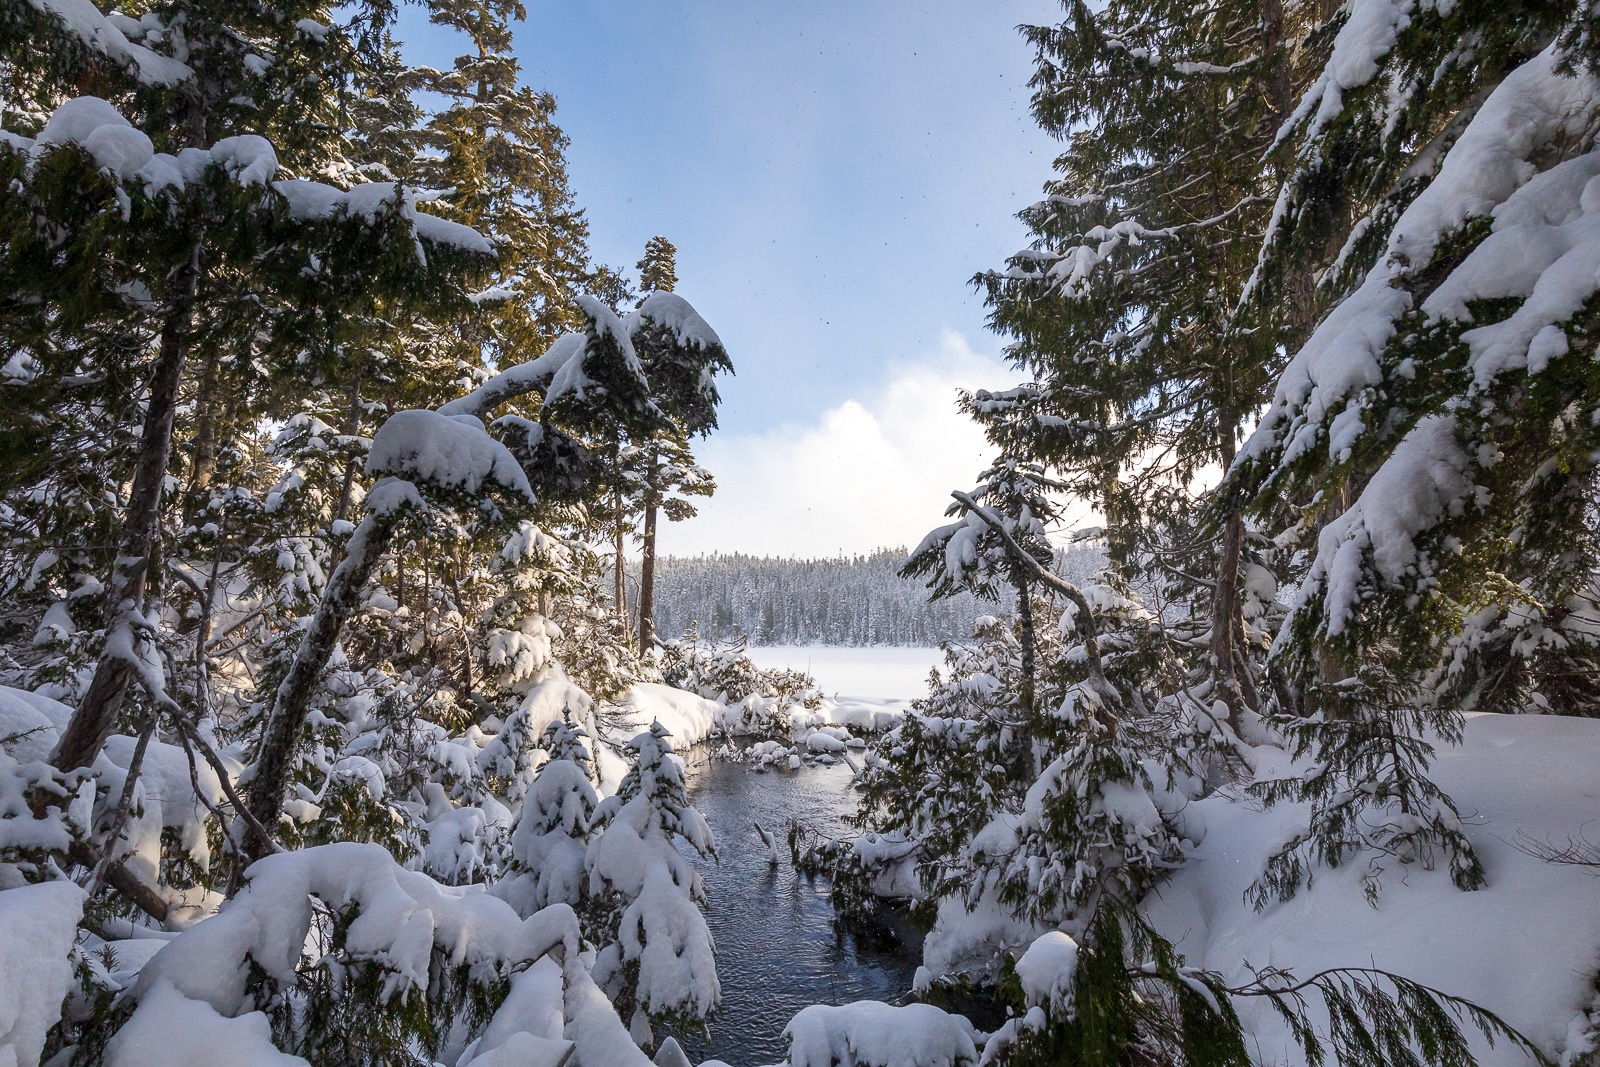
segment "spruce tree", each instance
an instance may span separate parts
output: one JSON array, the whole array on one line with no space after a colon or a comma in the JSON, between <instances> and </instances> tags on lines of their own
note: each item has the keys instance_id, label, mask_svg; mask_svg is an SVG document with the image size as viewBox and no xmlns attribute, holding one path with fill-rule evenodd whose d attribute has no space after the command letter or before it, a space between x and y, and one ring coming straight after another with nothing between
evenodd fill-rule
<instances>
[{"instance_id":1,"label":"spruce tree","mask_svg":"<svg viewBox=\"0 0 1600 1067\"><path fill-rule=\"evenodd\" d=\"M664 511L669 521L682 521L697 513L689 497L712 495L716 487L712 476L694 462L689 438L709 434L716 426L716 406L721 401L713 379L718 372L732 372L732 364L716 335L696 315L694 322L685 317L686 304L671 294L676 282L675 247L666 237L652 237L638 266L643 294L639 302L641 353L664 419L652 433L629 449L625 464L630 491L624 495L634 498L641 522L640 537L642 557L639 585L638 628L640 650L647 653L654 643L657 516ZM619 533L617 563L619 570L624 566ZM624 520L620 512L616 519L620 532Z\"/></svg>"},{"instance_id":2,"label":"spruce tree","mask_svg":"<svg viewBox=\"0 0 1600 1067\"><path fill-rule=\"evenodd\" d=\"M1206 465L1233 462L1239 427L1264 398L1278 347L1298 335L1305 323L1292 307L1271 304L1246 319L1233 311L1250 275L1270 212L1270 149L1303 74L1296 58L1302 11L1255 0L1204 6L1164 3L1111 4L1100 8L1068 0L1066 22L1023 30L1037 51L1032 109L1041 126L1067 142L1044 200L1021 214L1035 240L1003 271L980 275L996 329L1015 340L1007 354L1032 380L1014 390L978 393L966 407L1002 449L1055 465L1076 494L1097 502L1107 519L1111 562L1121 581L1174 578L1160 563L1192 574L1194 543L1204 544L1206 584L1183 582L1164 599L1185 599L1208 617L1206 656L1182 649L1231 710L1259 702L1243 639L1239 577L1247 538L1237 506L1156 546L1142 532L1174 519L1173 488L1182 494Z\"/></svg>"},{"instance_id":3,"label":"spruce tree","mask_svg":"<svg viewBox=\"0 0 1600 1067\"><path fill-rule=\"evenodd\" d=\"M640 280L640 287L645 293L656 292L672 292L678 283L675 264L676 246L665 237L657 235L647 241L643 258L636 265Z\"/></svg>"},{"instance_id":4,"label":"spruce tree","mask_svg":"<svg viewBox=\"0 0 1600 1067\"><path fill-rule=\"evenodd\" d=\"M701 1028L720 1003L721 993L715 970L715 947L700 907L705 901L704 881L675 843L680 838L703 857L715 857L713 837L701 814L688 802L682 759L675 754L666 730L657 721L628 744L637 757L615 796L602 803L596 814L605 829L590 846L586 862L602 948L596 967L597 980L611 992L619 1013L628 1018L635 1040L644 1047L653 1043L652 1025Z\"/></svg>"},{"instance_id":5,"label":"spruce tree","mask_svg":"<svg viewBox=\"0 0 1600 1067\"><path fill-rule=\"evenodd\" d=\"M142 131L98 97L80 97L57 108L39 135L55 165L23 168L21 152L9 152L18 181L6 254L12 292L42 294L33 308L7 318L15 348L32 349L50 337L92 338L96 323L113 314L146 324L154 351L143 399L143 425L104 599L107 643L56 758L67 767L88 763L111 728L136 674L147 687L157 684L141 663L147 591L161 584L162 503L178 405L192 348L248 321L268 340L261 361L283 357L358 280L397 299L449 301L452 291L442 275L488 249L467 250L454 230L413 226L406 192L388 185L372 186L353 211L331 188L304 181L273 182L280 165L313 169L339 156L340 132L335 113L367 28L360 21L334 28L320 5L216 8L187 5L112 24L94 42L122 41L137 59L117 94ZM70 56L84 25L46 20L43 38ZM166 26L182 20L181 60L158 50L177 47ZM56 228L46 237L24 218L51 217ZM98 254L115 239L127 243L115 257ZM420 230L434 258L416 257ZM60 293L92 294L63 306Z\"/></svg>"},{"instance_id":6,"label":"spruce tree","mask_svg":"<svg viewBox=\"0 0 1600 1067\"><path fill-rule=\"evenodd\" d=\"M430 21L463 33L474 47L446 72L422 67L412 75L420 88L447 98L449 105L429 118L423 135L430 152L416 161L418 180L444 192L448 215L494 238L501 249L494 285L507 297L488 301L459 339L472 361L503 367L522 362L548 347L558 335L583 323L575 296L589 290L588 224L570 192L564 155L569 141L554 120L555 96L519 84L521 68L513 52L513 23L526 20L526 9L518 0L492 0L482 3L430 0Z\"/></svg>"},{"instance_id":7,"label":"spruce tree","mask_svg":"<svg viewBox=\"0 0 1600 1067\"><path fill-rule=\"evenodd\" d=\"M1010 585L1014 593L1021 661L1017 714L1025 724L1039 711L1035 696L1037 634L1033 609L1036 567L1052 565L1055 556L1046 535L1047 526L1059 519L1059 508L1046 494L1055 486L1039 465L1004 456L980 475L980 485L946 510L959 521L931 531L913 551L901 571L907 577L926 577L933 598L948 597L963 589L987 600L998 600L1000 581ZM1036 564L1031 568L1013 552L1015 545ZM980 509L999 519L1000 526L992 525ZM1024 725L1020 735L1025 738L1029 727Z\"/></svg>"},{"instance_id":8,"label":"spruce tree","mask_svg":"<svg viewBox=\"0 0 1600 1067\"><path fill-rule=\"evenodd\" d=\"M1281 541L1303 544L1300 596L1273 649L1286 677L1322 714L1290 731L1326 773L1259 785L1264 796L1310 801L1309 824L1272 858L1257 899L1290 893L1307 877L1306 856L1333 865L1363 856L1373 892L1383 856L1447 867L1462 889L1476 888L1485 878L1450 799L1425 777L1434 741L1459 741L1463 707L1511 711L1582 708L1597 650L1580 619L1591 602L1596 549L1592 423L1576 416L1600 404L1592 357L1593 284L1569 286L1564 271L1583 242L1550 252L1545 234L1574 234L1591 207L1583 191L1596 164L1593 48L1580 9L1568 4L1433 9L1375 39L1354 19L1329 25L1333 57L1282 131L1296 166L1283 183L1250 300L1278 301L1285 271L1315 269L1328 311L1282 372L1271 404L1229 475L1226 491L1281 528Z\"/></svg>"}]
</instances>

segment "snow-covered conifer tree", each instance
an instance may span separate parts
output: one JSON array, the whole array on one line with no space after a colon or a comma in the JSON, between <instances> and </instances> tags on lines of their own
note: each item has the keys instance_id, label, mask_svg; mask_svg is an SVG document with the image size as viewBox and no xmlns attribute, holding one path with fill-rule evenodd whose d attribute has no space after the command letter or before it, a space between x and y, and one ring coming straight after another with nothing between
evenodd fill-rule
<instances>
[{"instance_id":1,"label":"snow-covered conifer tree","mask_svg":"<svg viewBox=\"0 0 1600 1067\"><path fill-rule=\"evenodd\" d=\"M587 865L595 929L603 947L595 968L597 981L610 992L620 1014L631 1017L631 1028L640 1045L653 1044L651 1025L699 1026L714 1012L720 1000L713 939L699 907L706 901L703 879L674 843L680 837L703 856L715 856L711 831L686 795L683 765L660 723L629 742L637 757L616 795L603 802L595 815L604 828L588 848Z\"/></svg>"},{"instance_id":2,"label":"snow-covered conifer tree","mask_svg":"<svg viewBox=\"0 0 1600 1067\"><path fill-rule=\"evenodd\" d=\"M645 293L658 292L671 292L676 288L677 280L675 257L677 248L668 238L659 235L649 239L646 243L644 255L636 265L640 280L640 287Z\"/></svg>"},{"instance_id":3,"label":"snow-covered conifer tree","mask_svg":"<svg viewBox=\"0 0 1600 1067\"><path fill-rule=\"evenodd\" d=\"M716 490L713 476L695 463L689 438L709 434L716 426L716 407L720 399L714 380L716 373L732 372L732 364L717 335L670 290L676 279L672 259L675 249L663 238L653 238L640 269L648 292L629 323L664 417L662 424L630 450L628 477L640 510L642 562L640 571L639 630L641 651L647 651L654 639L657 515L664 512L669 521L682 521L696 514L690 497L709 496Z\"/></svg>"},{"instance_id":4,"label":"snow-covered conifer tree","mask_svg":"<svg viewBox=\"0 0 1600 1067\"><path fill-rule=\"evenodd\" d=\"M1025 721L1036 712L1034 697L1037 638L1033 610L1036 570L1053 563L1054 553L1046 537L1046 527L1059 517L1059 508L1046 494L1056 486L1038 464L1004 456L980 475L980 484L969 494L960 494L946 512L960 521L932 530L912 552L902 573L926 578L933 597L947 596L964 589L990 601L996 599L1000 582L1010 585L1015 595L1021 663L1018 716ZM1032 558L1032 568L1022 555Z\"/></svg>"},{"instance_id":5,"label":"snow-covered conifer tree","mask_svg":"<svg viewBox=\"0 0 1600 1067\"><path fill-rule=\"evenodd\" d=\"M1076 494L1096 502L1105 517L1109 556L1120 583L1136 578L1165 585L1163 600L1183 600L1205 622L1206 648L1178 647L1232 711L1260 706L1240 596L1248 536L1239 507L1214 514L1189 506L1190 486L1205 465L1233 461L1239 428L1266 396L1278 346L1304 335L1310 309L1297 302L1306 283L1302 271L1285 276L1287 300L1236 312L1271 213L1274 135L1306 78L1308 7L1242 0L1199 6L1168 2L1092 5L1073 0L1062 23L1024 29L1036 52L1033 110L1042 127L1066 142L1043 200L1021 214L1034 243L1012 257L1007 270L981 274L996 330L1014 339L1007 356L1032 379L1011 390L980 391L966 400L967 409L1003 450L1051 465Z\"/></svg>"},{"instance_id":6,"label":"snow-covered conifer tree","mask_svg":"<svg viewBox=\"0 0 1600 1067\"><path fill-rule=\"evenodd\" d=\"M548 757L536 774L531 791L526 795L512 839L513 873L496 886L495 892L525 916L551 904L564 903L584 911L588 891L586 853L600 800L593 784L594 774L587 733L565 712L562 719L549 724L539 744Z\"/></svg>"}]
</instances>

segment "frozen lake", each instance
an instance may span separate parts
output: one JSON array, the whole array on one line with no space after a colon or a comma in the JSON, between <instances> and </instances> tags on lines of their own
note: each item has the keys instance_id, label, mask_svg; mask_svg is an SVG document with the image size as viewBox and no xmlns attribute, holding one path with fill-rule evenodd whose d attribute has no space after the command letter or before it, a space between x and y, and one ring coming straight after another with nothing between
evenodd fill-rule
<instances>
[{"instance_id":1,"label":"frozen lake","mask_svg":"<svg viewBox=\"0 0 1600 1067\"><path fill-rule=\"evenodd\" d=\"M911 700L924 695L930 668L943 665L943 655L938 648L885 646L848 647L836 646L764 646L747 648L749 657L761 668L785 668L805 671L813 676L826 694L832 696L896 700Z\"/></svg>"}]
</instances>

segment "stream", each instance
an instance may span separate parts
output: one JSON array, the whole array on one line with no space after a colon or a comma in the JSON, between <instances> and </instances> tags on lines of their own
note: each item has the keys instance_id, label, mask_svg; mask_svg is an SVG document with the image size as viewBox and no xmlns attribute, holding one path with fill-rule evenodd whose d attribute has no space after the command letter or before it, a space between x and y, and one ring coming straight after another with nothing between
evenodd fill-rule
<instances>
[{"instance_id":1,"label":"stream","mask_svg":"<svg viewBox=\"0 0 1600 1067\"><path fill-rule=\"evenodd\" d=\"M696 860L708 886L707 918L717 946L723 1006L711 1024L709 1041L678 1036L693 1063L719 1058L733 1067L755 1067L782 1062L788 1051L781 1031L800 1009L812 1003L838 1004L861 999L893 1000L909 990L920 959L920 945L868 944L836 925L825 882L797 875L788 858L785 834L792 817L831 837L848 832L841 819L856 810L851 771L845 763L761 772L742 764L709 759L704 748L686 754L691 765L690 798L712 827L720 862ZM931 661L934 650L835 649L831 656L851 660L854 676L838 675L837 688L863 696L908 698L917 694L927 669L908 669L907 652ZM758 823L776 837L781 861L773 867L753 824ZM752 649L764 667L778 657L769 649ZM812 665L820 684L830 689L831 673ZM875 680L865 677L885 658Z\"/></svg>"}]
</instances>

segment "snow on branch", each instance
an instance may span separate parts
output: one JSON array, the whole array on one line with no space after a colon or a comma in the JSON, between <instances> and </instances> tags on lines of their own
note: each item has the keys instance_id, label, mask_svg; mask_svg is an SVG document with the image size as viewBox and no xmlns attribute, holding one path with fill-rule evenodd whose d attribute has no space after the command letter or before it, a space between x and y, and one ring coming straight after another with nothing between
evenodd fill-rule
<instances>
[{"instance_id":1,"label":"snow on branch","mask_svg":"<svg viewBox=\"0 0 1600 1067\"><path fill-rule=\"evenodd\" d=\"M86 46L110 58L129 71L140 83L151 86L174 86L191 79L194 73L187 65L175 59L163 56L142 45L130 42L123 29L138 30L142 25L125 16L103 15L91 0L28 0L35 9L51 17L68 33L78 38Z\"/></svg>"},{"instance_id":2,"label":"snow on branch","mask_svg":"<svg viewBox=\"0 0 1600 1067\"><path fill-rule=\"evenodd\" d=\"M623 323L630 337L648 322L668 329L679 344L688 347L714 348L722 344L716 333L687 300L670 291L653 291L644 301Z\"/></svg>"},{"instance_id":3,"label":"snow on branch","mask_svg":"<svg viewBox=\"0 0 1600 1067\"><path fill-rule=\"evenodd\" d=\"M1553 45L1505 77L1446 156L1436 179L1413 201L1394 226L1385 255L1359 288L1324 319L1281 374L1271 406L1240 452L1236 468L1273 462L1274 476L1323 445L1331 462L1344 462L1367 423L1368 390L1382 381L1381 353L1396 331L1398 321L1413 305L1408 282L1431 262L1440 240L1475 216L1488 216L1538 173L1531 155L1560 136L1581 134L1593 118L1598 94L1593 77L1563 73L1561 52Z\"/></svg>"},{"instance_id":4,"label":"snow on branch","mask_svg":"<svg viewBox=\"0 0 1600 1067\"><path fill-rule=\"evenodd\" d=\"M388 419L375 435L365 464L370 475L389 474L443 488L475 493L492 481L533 503L535 498L525 472L504 444L490 436L480 420L470 415L448 416L432 410L416 409L398 412Z\"/></svg>"}]
</instances>

